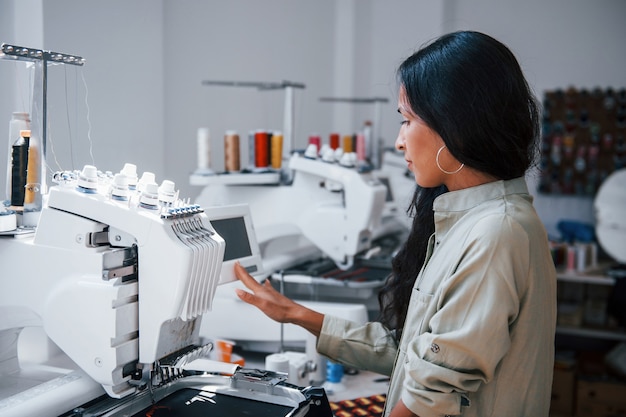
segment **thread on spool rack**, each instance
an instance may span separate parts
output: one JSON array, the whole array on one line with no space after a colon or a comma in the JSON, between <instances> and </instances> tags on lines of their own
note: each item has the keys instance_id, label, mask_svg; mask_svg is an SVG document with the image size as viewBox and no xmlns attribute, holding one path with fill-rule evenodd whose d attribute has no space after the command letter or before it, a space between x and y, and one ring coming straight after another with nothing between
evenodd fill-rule
<instances>
[{"instance_id":1,"label":"thread on spool rack","mask_svg":"<svg viewBox=\"0 0 626 417\"><path fill-rule=\"evenodd\" d=\"M313 134L309 136L309 139L308 143L311 144L315 145L317 149L316 148L316 153L319 154L321 147L321 138L320 136L316 134Z\"/></svg>"},{"instance_id":2,"label":"thread on spool rack","mask_svg":"<svg viewBox=\"0 0 626 417\"><path fill-rule=\"evenodd\" d=\"M364 134L360 133L359 132L356 136L356 148L357 160L360 161L365 161L366 159L366 147L365 138Z\"/></svg>"},{"instance_id":3,"label":"thread on spool rack","mask_svg":"<svg viewBox=\"0 0 626 417\"><path fill-rule=\"evenodd\" d=\"M11 206L17 207L21 207L24 205L25 195L25 189L27 182L28 158L28 151L30 136L30 130L21 130L19 139L12 144L11 165L11 199L10 197Z\"/></svg>"},{"instance_id":4,"label":"thread on spool rack","mask_svg":"<svg viewBox=\"0 0 626 417\"><path fill-rule=\"evenodd\" d=\"M354 152L353 144L353 140L352 136L346 134L343 138L343 152L346 153Z\"/></svg>"},{"instance_id":5,"label":"thread on spool rack","mask_svg":"<svg viewBox=\"0 0 626 417\"><path fill-rule=\"evenodd\" d=\"M20 131L25 130L30 130L30 122L29 113L23 112L13 112L11 120L9 124L9 136L7 152L6 177L6 187L5 191L6 195L6 199L10 202L12 193L12 145L20 139Z\"/></svg>"},{"instance_id":6,"label":"thread on spool rack","mask_svg":"<svg viewBox=\"0 0 626 417\"><path fill-rule=\"evenodd\" d=\"M272 142L273 132L269 131L266 131L267 135L267 167L271 166L272 150Z\"/></svg>"},{"instance_id":7,"label":"thread on spool rack","mask_svg":"<svg viewBox=\"0 0 626 417\"><path fill-rule=\"evenodd\" d=\"M236 131L230 130L225 133L224 140L225 171L240 171L240 139L238 134Z\"/></svg>"},{"instance_id":8,"label":"thread on spool rack","mask_svg":"<svg viewBox=\"0 0 626 417\"><path fill-rule=\"evenodd\" d=\"M30 138L28 144L28 158L26 182L25 186L24 203L25 206L32 205L36 203L37 195L41 186L40 181L40 149L37 142L34 138ZM41 205L40 201L38 205Z\"/></svg>"},{"instance_id":9,"label":"thread on spool rack","mask_svg":"<svg viewBox=\"0 0 626 417\"><path fill-rule=\"evenodd\" d=\"M255 131L254 137L255 167L259 168L263 168L268 167L269 163L269 159L268 148L269 150L268 136L267 132L261 130Z\"/></svg>"},{"instance_id":10,"label":"thread on spool rack","mask_svg":"<svg viewBox=\"0 0 626 417\"><path fill-rule=\"evenodd\" d=\"M282 156L283 140L283 136L281 132L274 132L271 139L271 167L275 169L280 169L282 164Z\"/></svg>"},{"instance_id":11,"label":"thread on spool rack","mask_svg":"<svg viewBox=\"0 0 626 417\"><path fill-rule=\"evenodd\" d=\"M340 135L337 133L331 133L329 138L329 142L330 148L334 150L340 147Z\"/></svg>"},{"instance_id":12,"label":"thread on spool rack","mask_svg":"<svg viewBox=\"0 0 626 417\"><path fill-rule=\"evenodd\" d=\"M210 169L210 130L207 128L199 128L197 132L197 166L198 170L206 170Z\"/></svg>"}]
</instances>

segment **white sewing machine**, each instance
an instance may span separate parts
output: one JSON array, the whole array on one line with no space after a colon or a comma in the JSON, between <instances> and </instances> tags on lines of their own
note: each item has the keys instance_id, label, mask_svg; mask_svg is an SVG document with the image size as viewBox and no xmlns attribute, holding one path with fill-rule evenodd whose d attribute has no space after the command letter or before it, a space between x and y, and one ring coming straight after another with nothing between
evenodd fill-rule
<instances>
[{"instance_id":1,"label":"white sewing machine","mask_svg":"<svg viewBox=\"0 0 626 417\"><path fill-rule=\"evenodd\" d=\"M294 262L294 253L296 262L312 252L316 254L322 251L344 270L353 264L355 255L371 245L373 231L380 226L381 215L385 206L386 187L375 177L368 173L360 173L354 168L324 162L319 159L309 159L296 153L290 158L288 169L292 174L294 182L287 184L280 183L280 175L274 172L241 174L233 173L212 176L192 175L191 180L192 185L207 185L196 200L200 204L215 205L245 203L250 206L266 270L275 270L283 268ZM260 183L259 179L267 178L267 183ZM281 257L287 251L289 256Z\"/></svg>"},{"instance_id":2,"label":"white sewing machine","mask_svg":"<svg viewBox=\"0 0 626 417\"><path fill-rule=\"evenodd\" d=\"M368 310L377 309L376 293L389 271L390 265L364 265L367 259L372 260L381 251L376 240L387 236L401 234L407 230L404 210L397 207L391 187L396 172L359 170L356 166L344 166L294 154L289 160L286 168L293 181L285 183L277 172L253 173L232 173L207 176L195 174L190 178L192 185L207 185L195 201L204 206L240 203L249 203L265 269L287 295L318 311L348 318L357 322L368 321ZM213 311L206 314L212 326L201 328L201 334L230 339L251 350L275 352L279 341L289 346L305 344L309 358L317 362L314 352L314 341L308 333L296 326L276 324L257 310L237 299L234 289L242 286L238 281L218 288ZM373 270L374 279L364 278L363 269ZM333 272L322 277L319 271L328 272L329 267ZM304 264L310 269L304 271L299 267Z\"/></svg>"},{"instance_id":3,"label":"white sewing machine","mask_svg":"<svg viewBox=\"0 0 626 417\"><path fill-rule=\"evenodd\" d=\"M282 384L285 376L259 371L243 371L230 366L226 372L204 373L212 366L205 359L212 345L201 343L199 332L202 315L209 310L218 284L233 280L232 263L239 260L251 273L261 272L262 266L247 206L241 205L211 209L180 201L171 182L164 181L160 187L153 181L141 184L140 191L134 191L125 175L106 178L89 165L79 173L61 173L55 177L59 184L52 187L46 196L37 227L3 231L0 240L2 279L0 283L0 416L91 416L144 415L151 407L175 409L190 401L198 412L209 413L221 404L244 399L235 409L246 408L250 400L276 404L298 415L306 415L314 409L321 413L325 399L323 392L294 390ZM19 215L5 210L2 225L9 224L4 216ZM43 330L27 337L31 328ZM102 399L88 406L80 406L95 399ZM175 404L172 395L179 397L180 404Z\"/></svg>"}]
</instances>

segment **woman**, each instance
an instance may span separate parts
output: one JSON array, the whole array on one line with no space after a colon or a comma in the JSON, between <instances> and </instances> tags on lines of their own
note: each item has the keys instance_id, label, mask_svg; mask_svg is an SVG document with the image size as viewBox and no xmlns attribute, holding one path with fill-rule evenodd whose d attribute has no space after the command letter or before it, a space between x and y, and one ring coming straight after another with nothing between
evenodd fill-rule
<instances>
[{"instance_id":1,"label":"woman","mask_svg":"<svg viewBox=\"0 0 626 417\"><path fill-rule=\"evenodd\" d=\"M237 290L239 297L278 321L297 324L318 336L318 352L347 365L392 376L384 416L456 416L540 417L548 415L551 391L556 313L556 279L545 230L534 209L523 177L534 161L538 131L538 108L518 63L507 47L485 34L466 31L445 35L412 55L398 69L399 89L398 110L403 119L395 147L403 153L418 186L410 209L415 216L410 235L393 262L393 273L380 294L381 320L363 325L314 312L282 296L268 284L260 285L239 267L235 272L251 292Z\"/></svg>"}]
</instances>

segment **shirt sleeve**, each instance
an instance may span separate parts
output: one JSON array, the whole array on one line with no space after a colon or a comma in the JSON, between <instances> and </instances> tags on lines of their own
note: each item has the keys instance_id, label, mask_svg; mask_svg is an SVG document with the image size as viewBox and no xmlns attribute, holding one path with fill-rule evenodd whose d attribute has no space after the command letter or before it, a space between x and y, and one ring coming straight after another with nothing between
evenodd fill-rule
<instances>
[{"instance_id":1,"label":"shirt sleeve","mask_svg":"<svg viewBox=\"0 0 626 417\"><path fill-rule=\"evenodd\" d=\"M529 254L528 237L520 225L505 216L491 216L478 222L467 236L465 242L459 242L459 254L450 253L447 257L452 263L451 274L443 278L432 301L436 304L436 310L419 335L415 335L406 345L405 378L401 397L406 406L413 412L422 417L460 414L462 402L467 400L467 394L478 390L481 384L487 383L493 378L497 366L511 345L510 326L515 320L519 312L520 298L528 271Z\"/></svg>"},{"instance_id":2,"label":"shirt sleeve","mask_svg":"<svg viewBox=\"0 0 626 417\"><path fill-rule=\"evenodd\" d=\"M363 370L367 370L385 375L390 375L392 370L397 352L397 344L393 332L378 322L372 322L364 324L358 324L348 320L337 317L326 315L324 319L321 332L317 342L317 348L318 352L336 361L348 366Z\"/></svg>"}]
</instances>

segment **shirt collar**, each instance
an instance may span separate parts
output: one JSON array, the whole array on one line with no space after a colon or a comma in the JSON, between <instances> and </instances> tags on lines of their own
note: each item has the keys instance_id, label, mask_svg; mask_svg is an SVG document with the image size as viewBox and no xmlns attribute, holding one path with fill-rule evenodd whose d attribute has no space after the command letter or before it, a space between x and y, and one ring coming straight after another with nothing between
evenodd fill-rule
<instances>
[{"instance_id":1,"label":"shirt collar","mask_svg":"<svg viewBox=\"0 0 626 417\"><path fill-rule=\"evenodd\" d=\"M445 193L436 198L433 204L433 208L435 213L435 226L436 234L444 233L451 225L463 216L465 212L487 201L501 198L507 195L516 194L524 194L531 202L533 198L529 195L527 186L524 176L510 180L500 180L460 190Z\"/></svg>"}]
</instances>

